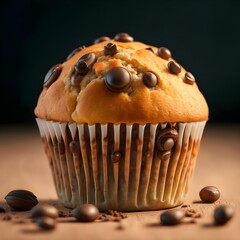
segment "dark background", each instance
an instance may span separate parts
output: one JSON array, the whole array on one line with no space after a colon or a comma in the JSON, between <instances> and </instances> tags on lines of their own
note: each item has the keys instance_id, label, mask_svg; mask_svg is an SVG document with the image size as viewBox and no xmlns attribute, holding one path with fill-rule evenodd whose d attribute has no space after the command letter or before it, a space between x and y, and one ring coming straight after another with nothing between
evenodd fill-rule
<instances>
[{"instance_id":1,"label":"dark background","mask_svg":"<svg viewBox=\"0 0 240 240\"><path fill-rule=\"evenodd\" d=\"M56 1L34 0L12 0L8 1L1 1L0 13L1 21L1 52L0 123L21 124L35 123L33 111L42 87L44 76L51 66L64 61L69 52L81 45L90 45L97 37L104 35L112 37L119 32L128 32L137 40L157 46L166 46L171 50L175 59L184 67L195 75L198 85L208 102L210 110L210 122L240 122L240 59L240 1L154 1L150 0L142 1L129 0L115 1L68 1L60 0Z\"/></svg>"}]
</instances>

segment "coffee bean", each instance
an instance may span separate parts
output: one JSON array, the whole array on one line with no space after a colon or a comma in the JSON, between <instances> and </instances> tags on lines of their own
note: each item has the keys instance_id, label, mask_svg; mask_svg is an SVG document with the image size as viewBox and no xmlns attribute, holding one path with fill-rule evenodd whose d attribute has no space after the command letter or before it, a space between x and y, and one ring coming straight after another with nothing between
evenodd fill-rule
<instances>
[{"instance_id":1,"label":"coffee bean","mask_svg":"<svg viewBox=\"0 0 240 240\"><path fill-rule=\"evenodd\" d=\"M78 61L75 65L75 70L79 75L83 76L87 74L96 60L96 55L93 53L89 53L84 55L78 60Z\"/></svg>"},{"instance_id":2,"label":"coffee bean","mask_svg":"<svg viewBox=\"0 0 240 240\"><path fill-rule=\"evenodd\" d=\"M185 216L185 211L182 209L173 209L175 210L170 210L166 211L160 215L160 220L162 225L175 225L180 223L181 221Z\"/></svg>"},{"instance_id":3,"label":"coffee bean","mask_svg":"<svg viewBox=\"0 0 240 240\"><path fill-rule=\"evenodd\" d=\"M69 145L69 148L72 153L79 153L80 149L79 148L79 143L75 141L71 141Z\"/></svg>"},{"instance_id":4,"label":"coffee bean","mask_svg":"<svg viewBox=\"0 0 240 240\"><path fill-rule=\"evenodd\" d=\"M223 225L227 223L234 215L234 209L230 206L220 206L216 208L215 208L214 212L214 216L215 224L218 225Z\"/></svg>"},{"instance_id":5,"label":"coffee bean","mask_svg":"<svg viewBox=\"0 0 240 240\"><path fill-rule=\"evenodd\" d=\"M204 187L199 193L199 195L202 201L206 203L212 203L219 199L220 195L220 192L216 187L212 186L206 186L208 187Z\"/></svg>"},{"instance_id":6,"label":"coffee bean","mask_svg":"<svg viewBox=\"0 0 240 240\"><path fill-rule=\"evenodd\" d=\"M67 60L68 60L78 53L79 52L85 48L84 44L83 46L79 47L75 49L67 56Z\"/></svg>"},{"instance_id":7,"label":"coffee bean","mask_svg":"<svg viewBox=\"0 0 240 240\"><path fill-rule=\"evenodd\" d=\"M26 211L31 209L36 205L38 204L38 201L36 197L32 192L25 190L14 190L10 192L9 192L5 198L6 201L9 206L13 209L17 211Z\"/></svg>"},{"instance_id":8,"label":"coffee bean","mask_svg":"<svg viewBox=\"0 0 240 240\"><path fill-rule=\"evenodd\" d=\"M120 162L121 158L121 153L119 152L114 152L113 154L112 152L111 158L113 163L117 163Z\"/></svg>"},{"instance_id":9,"label":"coffee bean","mask_svg":"<svg viewBox=\"0 0 240 240\"><path fill-rule=\"evenodd\" d=\"M130 74L125 68L121 67L115 67L113 68L107 72L105 79L105 83L106 85L111 91L116 92L121 92L127 89L129 86L131 82L131 76Z\"/></svg>"},{"instance_id":10,"label":"coffee bean","mask_svg":"<svg viewBox=\"0 0 240 240\"><path fill-rule=\"evenodd\" d=\"M105 46L104 47L104 55L115 55L117 52L117 48L116 44L110 43L109 43Z\"/></svg>"},{"instance_id":11,"label":"coffee bean","mask_svg":"<svg viewBox=\"0 0 240 240\"><path fill-rule=\"evenodd\" d=\"M148 87L151 88L156 86L158 82L158 78L157 77L154 73L150 72L147 72L143 74L143 80L144 84Z\"/></svg>"},{"instance_id":12,"label":"coffee bean","mask_svg":"<svg viewBox=\"0 0 240 240\"><path fill-rule=\"evenodd\" d=\"M73 210L72 215L73 213L73 217L75 217L78 221L83 222L92 222L98 218L99 216L99 212L98 208L94 205L90 204L83 204Z\"/></svg>"},{"instance_id":13,"label":"coffee bean","mask_svg":"<svg viewBox=\"0 0 240 240\"><path fill-rule=\"evenodd\" d=\"M55 228L56 226L56 219L49 217L40 217L36 219L36 223L41 229L46 230L51 230Z\"/></svg>"},{"instance_id":14,"label":"coffee bean","mask_svg":"<svg viewBox=\"0 0 240 240\"><path fill-rule=\"evenodd\" d=\"M114 41L125 42L133 42L134 40L133 36L132 38L128 33L120 33L116 35L115 35L114 39L116 40Z\"/></svg>"},{"instance_id":15,"label":"coffee bean","mask_svg":"<svg viewBox=\"0 0 240 240\"><path fill-rule=\"evenodd\" d=\"M164 47L160 47L158 50L158 56L166 60L167 60L172 57L172 55L169 49L168 49Z\"/></svg>"},{"instance_id":16,"label":"coffee bean","mask_svg":"<svg viewBox=\"0 0 240 240\"><path fill-rule=\"evenodd\" d=\"M189 84L193 85L195 81L195 77L189 72L187 72L185 73L185 77L184 81Z\"/></svg>"},{"instance_id":17,"label":"coffee bean","mask_svg":"<svg viewBox=\"0 0 240 240\"><path fill-rule=\"evenodd\" d=\"M43 85L44 87L48 87L57 80L62 71L62 65L60 64L58 64L54 66L49 70L44 79L44 83Z\"/></svg>"},{"instance_id":18,"label":"coffee bean","mask_svg":"<svg viewBox=\"0 0 240 240\"><path fill-rule=\"evenodd\" d=\"M171 150L174 146L176 141L177 141L178 135L178 133L176 129L172 128L166 128L162 130L161 130L158 137L157 138L157 144L156 142L157 148L161 151L167 151Z\"/></svg>"},{"instance_id":19,"label":"coffee bean","mask_svg":"<svg viewBox=\"0 0 240 240\"><path fill-rule=\"evenodd\" d=\"M44 205L34 207L31 211L31 217L34 219L41 217L57 218L59 216L58 211L55 207L51 205L46 204Z\"/></svg>"},{"instance_id":20,"label":"coffee bean","mask_svg":"<svg viewBox=\"0 0 240 240\"><path fill-rule=\"evenodd\" d=\"M98 38L94 41L94 44L100 43L101 42L110 40L110 38L106 36L102 36Z\"/></svg>"},{"instance_id":21,"label":"coffee bean","mask_svg":"<svg viewBox=\"0 0 240 240\"><path fill-rule=\"evenodd\" d=\"M174 61L170 61L168 64L169 71L172 73L177 74L181 72L181 65Z\"/></svg>"}]
</instances>

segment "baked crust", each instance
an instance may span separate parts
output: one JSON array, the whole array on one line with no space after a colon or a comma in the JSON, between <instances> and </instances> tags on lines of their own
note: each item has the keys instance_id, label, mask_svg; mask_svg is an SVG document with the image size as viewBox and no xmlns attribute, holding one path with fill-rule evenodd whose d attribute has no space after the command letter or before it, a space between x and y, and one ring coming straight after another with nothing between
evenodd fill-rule
<instances>
[{"instance_id":1,"label":"baked crust","mask_svg":"<svg viewBox=\"0 0 240 240\"><path fill-rule=\"evenodd\" d=\"M182 68L182 71L178 74L171 73L168 68L168 62L174 59L165 60L157 55L157 48L138 42L126 42L126 43L109 40L85 48L79 52L67 61L62 64L63 68L61 73L57 80L48 88L44 88L39 98L35 111L35 115L39 118L62 122L72 122L93 124L98 123L104 124L109 123L117 124L122 123L130 124L137 123L141 124L165 122L187 122L206 121L208 118L208 106L196 83L192 84L188 84L184 81L186 70ZM110 91L107 87L104 81L105 76L108 70L117 66L125 67L131 74L133 79L131 88L126 91L118 93ZM71 80L75 65L79 58L88 53L96 53L97 59L91 70L83 79L79 87L71 86ZM156 87L150 88L145 85L142 79L143 73L147 71L152 71L158 78L158 83ZM116 44L119 52L113 56L103 56L103 48L110 42ZM145 48L153 48L155 54Z\"/></svg>"}]
</instances>

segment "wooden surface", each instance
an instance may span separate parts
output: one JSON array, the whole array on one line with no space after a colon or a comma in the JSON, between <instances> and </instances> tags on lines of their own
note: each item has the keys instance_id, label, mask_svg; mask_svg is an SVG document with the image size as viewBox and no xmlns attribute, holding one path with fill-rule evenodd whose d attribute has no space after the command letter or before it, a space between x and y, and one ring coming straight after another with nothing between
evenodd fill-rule
<instances>
[{"instance_id":1,"label":"wooden surface","mask_svg":"<svg viewBox=\"0 0 240 240\"><path fill-rule=\"evenodd\" d=\"M190 204L190 207L201 213L204 217L196 219L197 223L187 223L191 219L186 219L186 223L173 227L159 226L159 216L162 211L137 212L127 214L128 218L123 220L122 223L114 222L76 223L69 219L62 219L55 230L48 232L39 231L33 223L21 224L11 221L2 221L3 214L0 215L0 239L59 239L85 239L89 240L94 239L104 240L127 239L160 239L175 240L182 239L186 240L199 239L203 240L212 239L223 240L240 239L240 192L239 188L240 180L240 125L221 125L217 126L207 126L203 138L195 172L190 189L186 204ZM56 195L48 163L42 148L37 128L18 128L8 127L0 130L0 205L4 205L4 196L10 191L14 189L27 189L32 191L40 200L52 199L57 203ZM227 225L220 227L214 226L212 216L214 207L220 204L231 204L236 210L235 216ZM221 192L221 199L213 204L207 204L199 203L198 193L201 188L208 185L213 185L218 187ZM118 229L121 223L122 230Z\"/></svg>"}]
</instances>

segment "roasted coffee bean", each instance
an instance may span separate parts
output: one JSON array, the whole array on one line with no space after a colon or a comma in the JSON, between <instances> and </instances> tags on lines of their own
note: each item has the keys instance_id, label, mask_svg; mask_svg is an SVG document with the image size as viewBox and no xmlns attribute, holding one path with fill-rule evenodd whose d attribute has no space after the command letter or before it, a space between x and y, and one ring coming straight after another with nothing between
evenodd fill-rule
<instances>
[{"instance_id":1,"label":"roasted coffee bean","mask_svg":"<svg viewBox=\"0 0 240 240\"><path fill-rule=\"evenodd\" d=\"M43 205L34 207L31 211L31 217L34 219L41 217L57 218L59 216L58 211L54 206L47 204Z\"/></svg>"},{"instance_id":2,"label":"roasted coffee bean","mask_svg":"<svg viewBox=\"0 0 240 240\"><path fill-rule=\"evenodd\" d=\"M170 210L166 211L160 215L160 220L162 225L175 225L180 223L181 221L185 216L185 211L182 209L173 209L175 210Z\"/></svg>"},{"instance_id":3,"label":"roasted coffee bean","mask_svg":"<svg viewBox=\"0 0 240 240\"><path fill-rule=\"evenodd\" d=\"M174 61L170 61L168 64L169 71L172 73L177 74L181 72L181 65Z\"/></svg>"},{"instance_id":4,"label":"roasted coffee bean","mask_svg":"<svg viewBox=\"0 0 240 240\"><path fill-rule=\"evenodd\" d=\"M212 186L206 186L208 187L204 187L199 193L199 195L202 201L206 203L212 203L219 199L220 197L220 192L216 187Z\"/></svg>"},{"instance_id":5,"label":"roasted coffee bean","mask_svg":"<svg viewBox=\"0 0 240 240\"><path fill-rule=\"evenodd\" d=\"M79 47L75 49L67 56L67 60L68 60L78 53L79 52L85 48L84 44L83 46Z\"/></svg>"},{"instance_id":6,"label":"roasted coffee bean","mask_svg":"<svg viewBox=\"0 0 240 240\"><path fill-rule=\"evenodd\" d=\"M113 163L117 163L120 162L121 158L121 153L119 152L114 152L113 154L112 152L111 158Z\"/></svg>"},{"instance_id":7,"label":"roasted coffee bean","mask_svg":"<svg viewBox=\"0 0 240 240\"><path fill-rule=\"evenodd\" d=\"M125 42L133 42L134 40L133 36L132 38L128 33L120 33L116 35L115 35L114 39L116 40L114 41Z\"/></svg>"},{"instance_id":8,"label":"roasted coffee bean","mask_svg":"<svg viewBox=\"0 0 240 240\"><path fill-rule=\"evenodd\" d=\"M110 43L109 43L105 46L104 47L104 55L115 55L117 52L117 48L116 44Z\"/></svg>"},{"instance_id":9,"label":"roasted coffee bean","mask_svg":"<svg viewBox=\"0 0 240 240\"><path fill-rule=\"evenodd\" d=\"M83 76L87 74L96 60L96 55L93 53L89 53L84 55L78 60L78 61L75 65L75 70L79 75Z\"/></svg>"},{"instance_id":10,"label":"roasted coffee bean","mask_svg":"<svg viewBox=\"0 0 240 240\"><path fill-rule=\"evenodd\" d=\"M69 148L72 153L79 153L80 149L79 148L79 143L76 141L71 141L69 145Z\"/></svg>"},{"instance_id":11,"label":"roasted coffee bean","mask_svg":"<svg viewBox=\"0 0 240 240\"><path fill-rule=\"evenodd\" d=\"M75 217L78 221L83 222L92 222L98 218L99 216L99 212L98 208L94 205L90 204L83 204L73 210L72 215L73 213L73 217Z\"/></svg>"},{"instance_id":12,"label":"roasted coffee bean","mask_svg":"<svg viewBox=\"0 0 240 240\"><path fill-rule=\"evenodd\" d=\"M195 77L189 72L187 72L185 73L185 77L184 81L189 84L192 85L193 85L195 81Z\"/></svg>"},{"instance_id":13,"label":"roasted coffee bean","mask_svg":"<svg viewBox=\"0 0 240 240\"><path fill-rule=\"evenodd\" d=\"M154 73L150 72L147 72L143 74L143 80L144 84L148 87L151 88L156 86L158 82L158 78L157 77Z\"/></svg>"},{"instance_id":14,"label":"roasted coffee bean","mask_svg":"<svg viewBox=\"0 0 240 240\"><path fill-rule=\"evenodd\" d=\"M105 83L106 85L111 91L116 92L121 92L127 89L129 86L131 82L131 77L130 73L124 68L122 67L114 67L107 72L105 79Z\"/></svg>"},{"instance_id":15,"label":"roasted coffee bean","mask_svg":"<svg viewBox=\"0 0 240 240\"><path fill-rule=\"evenodd\" d=\"M157 138L157 148L161 151L168 151L172 149L174 147L175 143L176 142L178 137L178 133L176 129L172 128L166 128L162 130L161 130L158 137Z\"/></svg>"},{"instance_id":16,"label":"roasted coffee bean","mask_svg":"<svg viewBox=\"0 0 240 240\"><path fill-rule=\"evenodd\" d=\"M218 225L223 225L227 223L234 215L234 209L230 206L220 206L216 208L215 208L214 212L214 216L215 224Z\"/></svg>"},{"instance_id":17,"label":"roasted coffee bean","mask_svg":"<svg viewBox=\"0 0 240 240\"><path fill-rule=\"evenodd\" d=\"M32 192L25 190L14 190L10 192L9 192L5 198L6 201L9 206L13 209L17 211L26 211L31 209L36 205L38 204L38 201L36 197Z\"/></svg>"},{"instance_id":18,"label":"roasted coffee bean","mask_svg":"<svg viewBox=\"0 0 240 240\"><path fill-rule=\"evenodd\" d=\"M167 60L172 57L172 55L169 49L168 49L164 47L160 47L158 50L158 56L166 60Z\"/></svg>"},{"instance_id":19,"label":"roasted coffee bean","mask_svg":"<svg viewBox=\"0 0 240 240\"><path fill-rule=\"evenodd\" d=\"M44 79L44 83L43 85L44 87L48 87L57 80L62 71L62 65L60 64L58 64L54 66L49 70Z\"/></svg>"},{"instance_id":20,"label":"roasted coffee bean","mask_svg":"<svg viewBox=\"0 0 240 240\"><path fill-rule=\"evenodd\" d=\"M36 223L41 229L46 230L51 230L55 228L56 226L56 220L55 218L47 217L40 217L36 219Z\"/></svg>"},{"instance_id":21,"label":"roasted coffee bean","mask_svg":"<svg viewBox=\"0 0 240 240\"><path fill-rule=\"evenodd\" d=\"M98 38L94 41L94 44L100 43L101 42L110 40L110 38L106 36L102 36Z\"/></svg>"}]
</instances>

